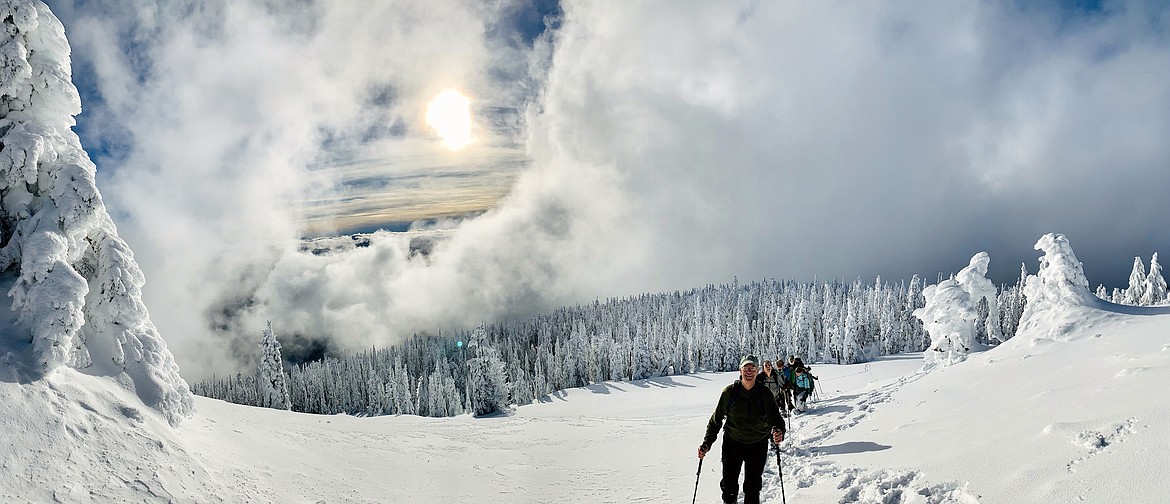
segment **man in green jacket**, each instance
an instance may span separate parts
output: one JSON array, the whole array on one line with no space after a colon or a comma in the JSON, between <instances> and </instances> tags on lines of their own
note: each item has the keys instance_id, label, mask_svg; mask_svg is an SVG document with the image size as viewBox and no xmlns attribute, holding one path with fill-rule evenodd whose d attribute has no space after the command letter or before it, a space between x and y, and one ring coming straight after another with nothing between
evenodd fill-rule
<instances>
[{"instance_id":1,"label":"man in green jacket","mask_svg":"<svg viewBox=\"0 0 1170 504\"><path fill-rule=\"evenodd\" d=\"M724 503L735 503L739 492L739 474L742 465L745 470L743 487L744 493L744 504L758 504L762 483L762 476L767 458L769 433L774 442L778 444L783 440L785 425L774 398L767 388L757 384L758 358L749 354L740 361L740 379L725 388L708 423L704 439L698 450L698 457L702 459L710 449L722 427L725 433L722 449L723 476L720 484Z\"/></svg>"}]
</instances>

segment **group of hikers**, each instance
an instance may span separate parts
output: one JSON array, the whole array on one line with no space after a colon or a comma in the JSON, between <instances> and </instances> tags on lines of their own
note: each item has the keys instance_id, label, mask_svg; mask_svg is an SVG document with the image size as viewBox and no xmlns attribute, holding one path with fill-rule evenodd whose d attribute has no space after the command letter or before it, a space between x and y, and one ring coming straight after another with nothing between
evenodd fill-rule
<instances>
[{"instance_id":1,"label":"group of hikers","mask_svg":"<svg viewBox=\"0 0 1170 504\"><path fill-rule=\"evenodd\" d=\"M776 401L786 414L795 411L802 414L806 409L807 401L814 391L816 376L812 375L810 367L806 366L800 358L790 355L787 361L779 359L776 362L780 369L774 367L772 361L767 360L763 361L763 370L758 379L772 392Z\"/></svg>"},{"instance_id":2,"label":"group of hikers","mask_svg":"<svg viewBox=\"0 0 1170 504\"><path fill-rule=\"evenodd\" d=\"M770 440L777 448L786 434L784 414L792 411L803 412L809 397L813 391L816 378L798 357L789 357L788 361L776 360L782 366L777 370L770 361L764 361L762 372L758 358L752 354L741 358L739 369L740 378L723 389L715 410L709 420L702 443L697 450L700 463L715 441L721 428L724 432L722 448L722 479L720 483L724 503L735 503L739 494L739 475L742 467L745 473L743 485L744 504L758 504Z\"/></svg>"}]
</instances>

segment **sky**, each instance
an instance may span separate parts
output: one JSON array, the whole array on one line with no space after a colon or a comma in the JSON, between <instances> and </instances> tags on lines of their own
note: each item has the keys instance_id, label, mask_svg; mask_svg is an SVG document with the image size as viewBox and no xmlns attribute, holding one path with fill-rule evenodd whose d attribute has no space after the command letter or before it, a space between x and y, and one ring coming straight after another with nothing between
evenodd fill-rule
<instances>
[{"instance_id":1,"label":"sky","mask_svg":"<svg viewBox=\"0 0 1170 504\"><path fill-rule=\"evenodd\" d=\"M1170 250L1166 198L1170 173L1170 8L1157 1L897 4L724 2L643 2L619 7L587 2L281 2L53 1L48 4L65 25L84 109L76 130L99 168L99 188L114 219L146 274L145 303L189 378L236 371L270 319L276 331L342 351L395 343L415 332L448 330L597 299L757 278L904 280L957 272L980 250L990 254L989 277L1013 284L1023 263L1036 270L1035 240L1051 231L1069 236L1093 286L1124 287L1134 257ZM464 150L450 151L422 122L425 103L449 87L471 97L475 142ZM298 238L377 229L411 230L345 256L309 257L296 251ZM432 231L443 237L428 258L410 254L410 241Z\"/></svg>"},{"instance_id":2,"label":"sky","mask_svg":"<svg viewBox=\"0 0 1170 504\"><path fill-rule=\"evenodd\" d=\"M355 503L441 501L450 503L537 502L588 503L718 501L722 433L700 467L695 453L722 388L734 381L736 373L701 373L627 382L607 382L559 392L504 414L450 417L314 415L236 405L198 396L194 415L175 428L112 380L66 368L43 380L21 384L0 379L0 408L7 425L0 447L8 455L0 475L0 499L16 502L86 501ZM1164 391L1170 375L1170 308L1146 308L1127 314L1105 306L1050 309L1024 324L1029 329L996 348L970 355L964 362L923 372L923 354L905 354L854 365L813 364L819 394L806 413L792 416L779 460L770 452L764 474L763 503L964 504L1011 502L1162 502L1170 463L1170 398Z\"/></svg>"}]
</instances>

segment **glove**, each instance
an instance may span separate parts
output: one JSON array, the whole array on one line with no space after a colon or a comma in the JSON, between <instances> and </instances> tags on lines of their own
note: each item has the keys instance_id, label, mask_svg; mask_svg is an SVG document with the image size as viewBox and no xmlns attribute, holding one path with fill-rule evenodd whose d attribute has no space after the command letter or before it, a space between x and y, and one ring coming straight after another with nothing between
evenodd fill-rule
<instances>
[{"instance_id":1,"label":"glove","mask_svg":"<svg viewBox=\"0 0 1170 504\"><path fill-rule=\"evenodd\" d=\"M700 445L698 449L698 456L700 459L704 458L705 454L710 450L710 445L705 443L701 445Z\"/></svg>"}]
</instances>

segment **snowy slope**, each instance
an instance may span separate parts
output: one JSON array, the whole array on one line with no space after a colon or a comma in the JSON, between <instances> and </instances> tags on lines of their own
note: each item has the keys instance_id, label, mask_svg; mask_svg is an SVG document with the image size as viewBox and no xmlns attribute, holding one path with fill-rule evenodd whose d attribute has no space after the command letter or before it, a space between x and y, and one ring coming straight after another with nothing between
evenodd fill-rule
<instances>
[{"instance_id":1,"label":"snowy slope","mask_svg":"<svg viewBox=\"0 0 1170 504\"><path fill-rule=\"evenodd\" d=\"M1145 309L1149 315L1124 315L1091 308L1075 308L1060 313L1040 334L1026 334L960 364L923 375L911 375L886 388L863 392L857 399L826 401L830 405L845 403L843 412L830 414L797 444L810 453L829 452L817 460L868 468L881 468L910 477L924 475L933 481L969 482L968 491L984 502L1163 502L1159 475L1169 474L1170 402L1164 391L1170 376L1170 317L1166 309ZM880 478L851 485L873 493L891 478ZM815 474L819 470L810 462L800 470ZM825 449L853 445L856 449Z\"/></svg>"},{"instance_id":2,"label":"snowy slope","mask_svg":"<svg viewBox=\"0 0 1170 504\"><path fill-rule=\"evenodd\" d=\"M686 502L695 490L696 448L720 388L734 379L734 373L702 374L626 383L610 383L566 391L502 416L445 418L319 416L245 407L199 397L196 415L175 429L121 386L66 369L34 384L0 381L1 452L6 453L0 468L0 500L7 502L351 502L661 502ZM793 420L783 459L787 502L1163 502L1161 476L1170 473L1169 447L1170 319L1169 309L1135 309L1104 305L1056 312L1031 332L951 367L920 374L921 355L894 356L867 365L816 365L823 396L812 411ZM698 488L700 502L718 502L718 445L706 461ZM765 476L764 502L781 502L781 489L772 458Z\"/></svg>"}]
</instances>

